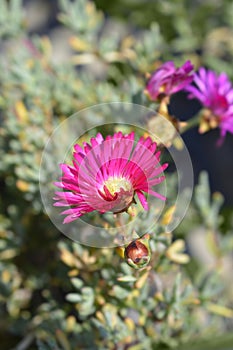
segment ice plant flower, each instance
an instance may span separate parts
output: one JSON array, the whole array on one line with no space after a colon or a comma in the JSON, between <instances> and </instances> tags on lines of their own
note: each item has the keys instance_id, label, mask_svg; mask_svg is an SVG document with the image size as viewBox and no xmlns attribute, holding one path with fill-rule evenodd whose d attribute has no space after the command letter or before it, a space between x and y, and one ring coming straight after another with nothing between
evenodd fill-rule
<instances>
[{"instance_id":1,"label":"ice plant flower","mask_svg":"<svg viewBox=\"0 0 233 350\"><path fill-rule=\"evenodd\" d=\"M227 131L233 133L233 87L226 74L225 73L217 74L214 71L205 69L206 68L201 67L194 77L194 82L196 86L191 85L185 88L189 93L189 98L194 98L198 99L205 108L203 112L202 119L200 127L200 132L204 132L210 130L208 129L219 127L221 132L221 138L225 137Z\"/></svg>"},{"instance_id":2,"label":"ice plant flower","mask_svg":"<svg viewBox=\"0 0 233 350\"><path fill-rule=\"evenodd\" d=\"M146 93L150 98L152 100L161 100L161 98L168 96L168 97L177 92L181 90L193 81L193 76L192 72L194 68L190 61L186 61L181 67L176 68L173 61L168 61L160 66L158 69L153 72L148 81L146 87Z\"/></svg>"},{"instance_id":3,"label":"ice plant flower","mask_svg":"<svg viewBox=\"0 0 233 350\"><path fill-rule=\"evenodd\" d=\"M55 201L54 206L68 207L70 208L60 213L66 215L63 223L70 223L85 214L97 210L100 214L109 211L116 213L127 211L132 203L135 203L135 197L137 196L144 209L148 210L147 194L158 197L162 200L166 200L164 196L154 191L153 186L160 183L164 180L164 175L160 176L167 167L167 164L160 165L160 153L157 149L156 143L149 137L145 138L142 137L136 142L134 132L125 135L119 132L105 138L99 133L90 140L90 144L84 142L82 147L77 144L74 147L73 160L73 165L63 164L60 165L63 174L59 182L55 182L55 186L64 190L55 192Z\"/></svg>"},{"instance_id":4,"label":"ice plant flower","mask_svg":"<svg viewBox=\"0 0 233 350\"><path fill-rule=\"evenodd\" d=\"M148 265L149 262L151 257L151 254L149 246L149 238L150 238L149 234L147 234L142 237L137 239L136 239L126 246L124 253L126 261L127 261L128 265L136 269L139 269Z\"/></svg>"}]
</instances>

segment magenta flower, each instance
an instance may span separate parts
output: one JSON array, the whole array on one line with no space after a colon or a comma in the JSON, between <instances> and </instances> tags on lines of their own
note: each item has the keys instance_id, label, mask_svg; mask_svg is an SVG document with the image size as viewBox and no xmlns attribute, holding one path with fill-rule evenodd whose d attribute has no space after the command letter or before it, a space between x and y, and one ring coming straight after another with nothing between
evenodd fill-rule
<instances>
[{"instance_id":1,"label":"magenta flower","mask_svg":"<svg viewBox=\"0 0 233 350\"><path fill-rule=\"evenodd\" d=\"M136 143L134 132L124 136L121 131L112 136L108 136L104 139L99 132L95 138L91 138L90 144L84 142L82 147L77 144L74 146L73 161L73 165L64 164L60 164L63 174L59 182L54 183L56 186L64 190L55 192L54 206L70 207L60 214L67 215L63 223L68 223L73 221L85 214L95 210L100 213L104 213L108 211L115 213L126 211L133 202L135 203L135 196L136 194L145 210L148 210L148 204L145 194L149 194L165 200L165 197L152 190L153 186L160 183L164 180L164 176L158 176L167 168L167 164L160 165L160 152L156 151L157 145L150 137L145 138L141 137Z\"/></svg>"},{"instance_id":2,"label":"magenta flower","mask_svg":"<svg viewBox=\"0 0 233 350\"><path fill-rule=\"evenodd\" d=\"M175 93L181 90L193 81L193 74L190 74L194 68L190 61L185 62L183 66L176 68L173 61L168 61L159 67L151 76L148 82L146 87L146 91L149 96L152 100L156 100L162 97L166 96L170 96Z\"/></svg>"},{"instance_id":3,"label":"magenta flower","mask_svg":"<svg viewBox=\"0 0 233 350\"><path fill-rule=\"evenodd\" d=\"M203 106L207 108L207 113L203 113L203 123L208 124L208 128L214 128L219 126L221 131L221 138L225 137L227 131L233 133L233 87L226 74L222 73L218 75L213 71L201 67L198 73L195 74L194 79L196 86L189 86L185 89L190 93L188 98L196 98L201 102Z\"/></svg>"}]
</instances>

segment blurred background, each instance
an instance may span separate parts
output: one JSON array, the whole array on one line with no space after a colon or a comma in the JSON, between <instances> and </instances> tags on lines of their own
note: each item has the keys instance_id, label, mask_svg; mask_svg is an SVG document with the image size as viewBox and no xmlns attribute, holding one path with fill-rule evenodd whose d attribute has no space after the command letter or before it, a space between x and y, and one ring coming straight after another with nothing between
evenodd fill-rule
<instances>
[{"instance_id":1,"label":"blurred background","mask_svg":"<svg viewBox=\"0 0 233 350\"><path fill-rule=\"evenodd\" d=\"M146 75L168 60L174 60L177 66L190 59L197 70L201 65L226 74L233 80L233 1L146 0L90 1L3 0L0 4L0 179L1 194L0 201L0 348L20 350L29 349L56 349L60 350L85 349L139 350L148 349L232 349L233 303L232 287L233 207L233 135L227 135L223 145L218 148L219 129L200 135L196 128L183 135L192 160L196 186L192 203L184 221L171 237L163 232L168 215L163 218L151 246L153 256L151 270L134 271L112 250L97 249L74 244L54 227L44 211L39 191L38 176L42 152L49 135L59 123L81 109L103 102L121 101L149 105L144 92ZM169 107L171 114L184 121L196 114L201 107L195 100L188 100L184 91L173 96ZM173 246L174 236L180 240L178 246Z\"/></svg>"}]
</instances>

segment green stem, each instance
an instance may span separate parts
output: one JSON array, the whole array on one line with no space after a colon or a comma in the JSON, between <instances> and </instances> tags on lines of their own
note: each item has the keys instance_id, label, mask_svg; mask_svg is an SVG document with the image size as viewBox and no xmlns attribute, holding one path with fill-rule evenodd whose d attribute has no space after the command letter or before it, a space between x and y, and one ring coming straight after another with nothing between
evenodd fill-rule
<instances>
[{"instance_id":1,"label":"green stem","mask_svg":"<svg viewBox=\"0 0 233 350\"><path fill-rule=\"evenodd\" d=\"M187 125L181 129L181 134L182 134L196 126L198 126L200 123L201 118L201 114L200 113L194 116L194 117L187 121Z\"/></svg>"},{"instance_id":2,"label":"green stem","mask_svg":"<svg viewBox=\"0 0 233 350\"><path fill-rule=\"evenodd\" d=\"M116 222L116 227L118 231L121 238L122 238L122 242L120 243L125 243L127 240L126 233L125 231L123 218L122 213L114 214L116 215L115 224Z\"/></svg>"}]
</instances>

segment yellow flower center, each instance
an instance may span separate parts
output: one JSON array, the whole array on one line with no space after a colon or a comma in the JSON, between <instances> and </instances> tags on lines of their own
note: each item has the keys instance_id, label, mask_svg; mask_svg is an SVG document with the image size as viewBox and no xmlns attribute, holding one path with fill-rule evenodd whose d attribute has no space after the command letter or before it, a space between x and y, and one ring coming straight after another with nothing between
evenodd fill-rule
<instances>
[{"instance_id":1,"label":"yellow flower center","mask_svg":"<svg viewBox=\"0 0 233 350\"><path fill-rule=\"evenodd\" d=\"M125 178L121 177L110 177L105 181L104 185L105 184L111 194L113 195L118 192L122 189L125 191L132 191L132 186L130 182Z\"/></svg>"},{"instance_id":2,"label":"yellow flower center","mask_svg":"<svg viewBox=\"0 0 233 350\"><path fill-rule=\"evenodd\" d=\"M123 177L112 177L114 176L110 177L104 182L104 186L106 186L108 190L111 194L113 197L116 193L120 193L112 210L113 213L119 213L125 211L127 211L134 199L134 192L133 187L130 181Z\"/></svg>"}]
</instances>

